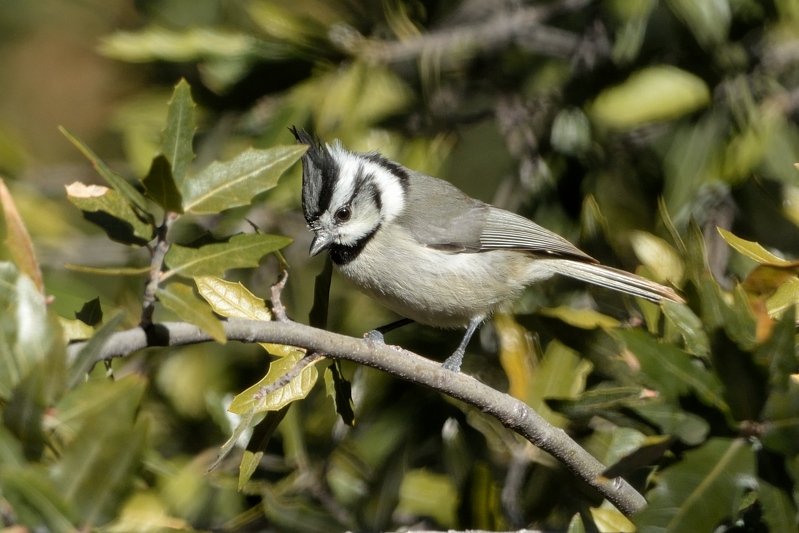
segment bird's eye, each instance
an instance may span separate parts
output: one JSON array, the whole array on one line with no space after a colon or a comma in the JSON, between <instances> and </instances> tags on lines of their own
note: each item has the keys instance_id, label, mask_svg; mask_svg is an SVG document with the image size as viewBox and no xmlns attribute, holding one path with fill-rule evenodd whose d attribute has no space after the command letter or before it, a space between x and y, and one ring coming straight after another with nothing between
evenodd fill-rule
<instances>
[{"instance_id":1,"label":"bird's eye","mask_svg":"<svg viewBox=\"0 0 799 533\"><path fill-rule=\"evenodd\" d=\"M340 208L336 211L335 216L336 220L340 222L344 222L348 221L351 217L351 210L349 206L345 206Z\"/></svg>"}]
</instances>

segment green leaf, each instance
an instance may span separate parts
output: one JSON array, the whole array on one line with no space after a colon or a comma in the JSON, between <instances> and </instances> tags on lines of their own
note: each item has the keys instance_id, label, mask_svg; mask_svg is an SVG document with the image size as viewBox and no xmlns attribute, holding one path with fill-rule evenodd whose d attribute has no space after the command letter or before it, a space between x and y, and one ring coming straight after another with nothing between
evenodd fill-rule
<instances>
[{"instance_id":1,"label":"green leaf","mask_svg":"<svg viewBox=\"0 0 799 533\"><path fill-rule=\"evenodd\" d=\"M5 219L6 241L12 258L18 269L32 280L39 291L43 292L44 288L41 271L30 236L18 211L15 203L3 180L0 178L0 201Z\"/></svg>"},{"instance_id":2,"label":"green leaf","mask_svg":"<svg viewBox=\"0 0 799 533\"><path fill-rule=\"evenodd\" d=\"M187 170L194 157L192 143L196 128L194 116L195 105L192 99L190 87L184 78L175 87L172 98L169 103L167 119L161 143L161 152L171 164L171 177L160 186L160 190L165 190L169 193L164 204L158 204L168 211L179 212L183 211L165 205L180 206L180 195L178 191L183 186Z\"/></svg>"},{"instance_id":3,"label":"green leaf","mask_svg":"<svg viewBox=\"0 0 799 533\"><path fill-rule=\"evenodd\" d=\"M633 517L638 533L702 531L712 531L724 520L734 520L737 516L744 491L756 488L754 452L744 439L725 439L715 438L696 449L685 453L682 461L664 470L656 487L647 494L649 505Z\"/></svg>"},{"instance_id":4,"label":"green leaf","mask_svg":"<svg viewBox=\"0 0 799 533\"><path fill-rule=\"evenodd\" d=\"M760 264L781 267L794 267L799 266L799 262L785 260L769 252L758 243L741 239L725 229L717 228L723 239L733 248L742 254L754 260Z\"/></svg>"},{"instance_id":5,"label":"green leaf","mask_svg":"<svg viewBox=\"0 0 799 533\"><path fill-rule=\"evenodd\" d=\"M657 389L673 404L678 404L680 397L692 390L706 404L716 407L725 413L729 413L729 408L722 395L722 386L717 377L699 365L695 365L690 356L675 346L660 343L649 334L641 331L630 330L617 332L629 350L637 357L643 381Z\"/></svg>"},{"instance_id":6,"label":"green leaf","mask_svg":"<svg viewBox=\"0 0 799 533\"><path fill-rule=\"evenodd\" d=\"M710 429L708 422L699 416L683 410L679 407L659 400L653 400L629 406L633 411L653 425L666 435L673 435L689 446L699 445L706 439Z\"/></svg>"},{"instance_id":7,"label":"green leaf","mask_svg":"<svg viewBox=\"0 0 799 533\"><path fill-rule=\"evenodd\" d=\"M632 430L627 429L619 439L624 444L637 441L633 450L616 457L611 466L602 473L602 477L609 479L620 477L626 477L640 468L651 466L659 462L674 442L673 437L666 435L659 435L643 438L639 440L635 437L642 435ZM613 432L615 442L618 433L626 430L619 428Z\"/></svg>"},{"instance_id":8,"label":"green leaf","mask_svg":"<svg viewBox=\"0 0 799 533\"><path fill-rule=\"evenodd\" d=\"M705 333L701 320L692 311L688 306L680 303L664 300L661 306L665 316L674 326L683 338L685 342L685 348L689 353L703 357L709 356L710 342L706 332Z\"/></svg>"},{"instance_id":9,"label":"green leaf","mask_svg":"<svg viewBox=\"0 0 799 533\"><path fill-rule=\"evenodd\" d=\"M114 381L103 379L90 379L78 387L67 392L56 404L52 412L52 425L55 429L55 434L60 442L71 442L96 420L105 417L126 421L132 421L138 411L141 399L146 387L146 381L143 377L133 375Z\"/></svg>"},{"instance_id":10,"label":"green leaf","mask_svg":"<svg viewBox=\"0 0 799 533\"><path fill-rule=\"evenodd\" d=\"M46 530L58 533L73 533L78 529L72 524L76 523L78 514L72 504L54 485L45 472L37 468L5 465L0 470L0 490L20 524L27 526L31 530L37 530L44 526Z\"/></svg>"},{"instance_id":11,"label":"green leaf","mask_svg":"<svg viewBox=\"0 0 799 533\"><path fill-rule=\"evenodd\" d=\"M31 279L24 275L20 275L12 265L6 264L0 281L4 286L0 293L0 307L3 311L0 315L0 378L0 398L8 398L15 386L23 380L35 365L51 356L63 355L62 337L55 321L48 316L45 298Z\"/></svg>"},{"instance_id":12,"label":"green leaf","mask_svg":"<svg viewBox=\"0 0 799 533\"><path fill-rule=\"evenodd\" d=\"M181 283L172 283L163 288L157 289L156 294L159 301L168 309L172 311L183 320L197 326L210 335L213 339L222 344L227 343L226 335L222 324L213 314L210 307L195 296L191 287Z\"/></svg>"},{"instance_id":13,"label":"green leaf","mask_svg":"<svg viewBox=\"0 0 799 533\"><path fill-rule=\"evenodd\" d=\"M613 328L617 327L621 324L617 319L603 314L591 309L576 309L570 306L561 306L554 308L543 308L538 310L539 314L559 319L568 324L583 329L606 328Z\"/></svg>"},{"instance_id":14,"label":"green leaf","mask_svg":"<svg viewBox=\"0 0 799 533\"><path fill-rule=\"evenodd\" d=\"M88 185L78 182L74 182L66 187L68 199L82 211L85 219L101 227L112 240L122 243L142 246L147 244L154 236L155 228L150 222L141 218L137 212L119 192L100 185Z\"/></svg>"},{"instance_id":15,"label":"green leaf","mask_svg":"<svg viewBox=\"0 0 799 533\"><path fill-rule=\"evenodd\" d=\"M289 238L281 236L256 234L241 234L232 237L228 242L224 243L206 245L199 248L189 248L173 244L165 258L165 262L170 269L161 278L165 280L174 275L180 275L186 277L222 276L226 270L236 268L256 267L261 257L284 247L293 241Z\"/></svg>"},{"instance_id":16,"label":"green leaf","mask_svg":"<svg viewBox=\"0 0 799 533\"><path fill-rule=\"evenodd\" d=\"M771 484L759 478L758 483L758 500L762 508L763 518L768 526L768 530L772 532L797 532L797 508L790 494Z\"/></svg>"},{"instance_id":17,"label":"green leaf","mask_svg":"<svg viewBox=\"0 0 799 533\"><path fill-rule=\"evenodd\" d=\"M278 410L292 402L306 397L318 378L318 373L314 363L307 366L287 384L279 389L265 396L259 393L262 388L274 383L293 367L306 355L300 352L293 355L281 358L271 363L268 373L264 378L235 397L228 409L230 412L241 415L251 410L256 413L266 411Z\"/></svg>"},{"instance_id":18,"label":"green leaf","mask_svg":"<svg viewBox=\"0 0 799 533\"><path fill-rule=\"evenodd\" d=\"M575 514L570 521L566 533L586 533L585 527L579 513L575 513Z\"/></svg>"},{"instance_id":19,"label":"green leaf","mask_svg":"<svg viewBox=\"0 0 799 533\"><path fill-rule=\"evenodd\" d=\"M702 79L686 71L670 66L661 65L644 68L635 72L621 84L602 91L590 106L590 115L601 124L615 129L631 129L651 122L671 120L705 107L710 101L710 91Z\"/></svg>"},{"instance_id":20,"label":"green leaf","mask_svg":"<svg viewBox=\"0 0 799 533\"><path fill-rule=\"evenodd\" d=\"M238 489L242 490L252 475L269 441L281 422L285 417L291 406L290 404L277 411L269 411L260 422L256 424L247 445L244 455L240 464L238 484ZM243 416L242 421L252 418L253 412ZM213 464L217 465L219 461L224 456L220 454L220 459Z\"/></svg>"},{"instance_id":21,"label":"green leaf","mask_svg":"<svg viewBox=\"0 0 799 533\"><path fill-rule=\"evenodd\" d=\"M71 361L68 384L70 389L75 387L85 379L86 375L97 362L97 355L105 343L115 331L117 327L122 321L124 317L124 312L119 312L105 324L86 342L78 353L73 361Z\"/></svg>"},{"instance_id":22,"label":"green leaf","mask_svg":"<svg viewBox=\"0 0 799 533\"><path fill-rule=\"evenodd\" d=\"M184 201L185 212L214 214L230 208L249 204L254 196L275 186L281 174L299 160L308 147L304 145L291 145L259 150L251 148L227 162L214 162L197 175L185 181L182 188Z\"/></svg>"},{"instance_id":23,"label":"green leaf","mask_svg":"<svg viewBox=\"0 0 799 533\"><path fill-rule=\"evenodd\" d=\"M103 268L65 263L64 266L69 270L91 274L97 275L120 276L136 276L148 273L150 269L150 266L138 267L117 267Z\"/></svg>"},{"instance_id":24,"label":"green leaf","mask_svg":"<svg viewBox=\"0 0 799 533\"><path fill-rule=\"evenodd\" d=\"M75 317L86 325L93 326L97 326L102 322L103 314L99 297L96 298L85 303L78 312L75 313Z\"/></svg>"},{"instance_id":25,"label":"green leaf","mask_svg":"<svg viewBox=\"0 0 799 533\"><path fill-rule=\"evenodd\" d=\"M142 183L148 196L167 212L183 213L182 201L182 197L173 178L172 171L169 160L162 154L158 154L153 160L150 168Z\"/></svg>"},{"instance_id":26,"label":"green leaf","mask_svg":"<svg viewBox=\"0 0 799 533\"><path fill-rule=\"evenodd\" d=\"M131 204L140 210L142 214L148 213L146 200L142 194L138 191L129 183L110 169L92 150L73 134L63 127L59 125L59 130L86 156L100 175L118 192Z\"/></svg>"},{"instance_id":27,"label":"green leaf","mask_svg":"<svg viewBox=\"0 0 799 533\"><path fill-rule=\"evenodd\" d=\"M60 459L53 467L53 477L67 500L73 502L80 511L81 523L87 525L98 525L106 523L115 516L117 507L133 489L134 473L140 469L140 459L147 437L146 423L134 424L134 415L140 403L145 383L140 377L128 376L125 380L134 381L136 386L132 388L109 381L103 380L105 388L120 387L131 392L118 398L123 403L128 416L120 416L121 406L97 411L93 418L85 420L75 438L66 446Z\"/></svg>"}]
</instances>

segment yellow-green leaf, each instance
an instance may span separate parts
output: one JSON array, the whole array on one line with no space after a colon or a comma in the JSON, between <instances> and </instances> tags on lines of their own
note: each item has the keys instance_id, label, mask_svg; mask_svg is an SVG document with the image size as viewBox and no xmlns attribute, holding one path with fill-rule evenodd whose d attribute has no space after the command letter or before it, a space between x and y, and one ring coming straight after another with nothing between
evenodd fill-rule
<instances>
[{"instance_id":1,"label":"yellow-green leaf","mask_svg":"<svg viewBox=\"0 0 799 533\"><path fill-rule=\"evenodd\" d=\"M220 315L230 318L239 318L266 321L272 320L271 314L264 300L255 296L240 283L229 282L212 276L203 276L194 278L200 294L210 305L213 311Z\"/></svg>"},{"instance_id":2,"label":"yellow-green leaf","mask_svg":"<svg viewBox=\"0 0 799 533\"><path fill-rule=\"evenodd\" d=\"M636 255L641 262L660 279L670 281L676 284L680 282L684 274L684 265L677 251L664 240L645 231L633 231L630 235L630 241Z\"/></svg>"},{"instance_id":3,"label":"yellow-green leaf","mask_svg":"<svg viewBox=\"0 0 799 533\"><path fill-rule=\"evenodd\" d=\"M228 409L230 412L241 415L250 411L257 412L277 410L292 402L306 397L318 378L318 373L314 362L305 368L285 386L265 396L258 393L262 388L273 383L290 370L305 356L301 352L296 354L281 358L272 363L266 376L257 383L236 396Z\"/></svg>"},{"instance_id":4,"label":"yellow-green leaf","mask_svg":"<svg viewBox=\"0 0 799 533\"><path fill-rule=\"evenodd\" d=\"M65 263L64 267L69 270L97 275L122 276L135 276L147 273L149 272L150 268L149 266L139 267L108 267L110 268L93 267L69 263Z\"/></svg>"},{"instance_id":5,"label":"yellow-green leaf","mask_svg":"<svg viewBox=\"0 0 799 533\"><path fill-rule=\"evenodd\" d=\"M199 327L217 341L222 344L226 343L226 335L222 324L213 314L209 306L197 298L190 287L181 283L171 283L165 288L160 288L155 292L158 299L164 306L172 311L182 319Z\"/></svg>"},{"instance_id":6,"label":"yellow-green leaf","mask_svg":"<svg viewBox=\"0 0 799 533\"><path fill-rule=\"evenodd\" d=\"M710 101L710 91L702 79L686 71L670 66L652 66L636 72L621 84L602 91L590 106L590 115L597 121L606 126L619 129L634 128L648 123L673 119L705 107Z\"/></svg>"},{"instance_id":7,"label":"yellow-green leaf","mask_svg":"<svg viewBox=\"0 0 799 533\"><path fill-rule=\"evenodd\" d=\"M31 278L38 290L43 292L44 288L41 271L30 236L11 196L3 180L0 177L0 203L2 207L5 220L7 236L6 240L12 257L19 271Z\"/></svg>"},{"instance_id":8,"label":"yellow-green leaf","mask_svg":"<svg viewBox=\"0 0 799 533\"><path fill-rule=\"evenodd\" d=\"M743 239L722 228L717 228L723 239L732 247L739 252L763 265L782 267L790 267L799 266L799 262L785 260L769 252L758 243Z\"/></svg>"},{"instance_id":9,"label":"yellow-green leaf","mask_svg":"<svg viewBox=\"0 0 799 533\"><path fill-rule=\"evenodd\" d=\"M205 245L199 248L192 248L176 245L172 246L166 256L165 261L170 270L161 277L165 280L174 275L179 275L187 277L222 276L227 269L238 268L256 267L261 257L284 247L292 241L289 237L258 234L241 234L232 237L228 242Z\"/></svg>"},{"instance_id":10,"label":"yellow-green leaf","mask_svg":"<svg viewBox=\"0 0 799 533\"><path fill-rule=\"evenodd\" d=\"M601 533L634 533L636 529L633 523L617 510L608 508L589 508L594 524Z\"/></svg>"},{"instance_id":11,"label":"yellow-green leaf","mask_svg":"<svg viewBox=\"0 0 799 533\"><path fill-rule=\"evenodd\" d=\"M183 184L184 209L188 212L199 213L216 213L230 208L249 204L254 196L275 186L281 174L299 160L308 147L303 145L279 146L263 150L249 149L228 162L214 162L198 174L186 180Z\"/></svg>"},{"instance_id":12,"label":"yellow-green leaf","mask_svg":"<svg viewBox=\"0 0 799 533\"><path fill-rule=\"evenodd\" d=\"M584 329L593 329L598 327L607 328L614 328L619 326L619 320L590 309L578 309L568 306L560 306L555 308L542 308L538 312L543 315L559 319L570 325Z\"/></svg>"}]
</instances>

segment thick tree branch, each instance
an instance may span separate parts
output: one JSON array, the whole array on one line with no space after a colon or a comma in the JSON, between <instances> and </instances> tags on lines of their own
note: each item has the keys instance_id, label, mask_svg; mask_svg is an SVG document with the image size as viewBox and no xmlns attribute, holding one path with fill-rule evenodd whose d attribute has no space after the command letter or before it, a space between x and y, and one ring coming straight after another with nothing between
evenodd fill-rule
<instances>
[{"instance_id":1,"label":"thick tree branch","mask_svg":"<svg viewBox=\"0 0 799 533\"><path fill-rule=\"evenodd\" d=\"M302 347L314 352L321 352L334 359L344 359L378 369L410 382L425 386L460 400L481 410L561 461L569 470L592 486L627 516L631 516L646 505L644 498L624 480L619 478L609 480L601 477L605 467L570 438L563 430L553 427L531 408L519 400L491 388L468 375L444 370L440 364L410 352L385 345L345 336L293 322L264 322L249 320L230 320L224 323L227 339L245 342L266 342ZM126 356L145 348L156 346L176 346L212 341L211 337L195 326L185 323L157 323L146 329L136 328L114 334L98 352L98 361ZM70 345L70 352L81 350L82 344Z\"/></svg>"}]
</instances>

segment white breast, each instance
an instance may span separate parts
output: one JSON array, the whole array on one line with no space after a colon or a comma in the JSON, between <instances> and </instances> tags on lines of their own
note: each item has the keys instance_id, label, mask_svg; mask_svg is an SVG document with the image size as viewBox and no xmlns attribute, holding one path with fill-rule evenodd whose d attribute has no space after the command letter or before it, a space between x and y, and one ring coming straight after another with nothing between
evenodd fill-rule
<instances>
[{"instance_id":1,"label":"white breast","mask_svg":"<svg viewBox=\"0 0 799 533\"><path fill-rule=\"evenodd\" d=\"M355 260L339 267L340 273L364 293L401 316L412 319L420 323L440 327L465 327L472 318L486 317L500 305L517 297L530 281L529 260L524 254L503 250L478 253L450 253L420 246L409 234L395 226L389 225L381 228ZM553 275L547 272L544 277Z\"/></svg>"}]
</instances>

